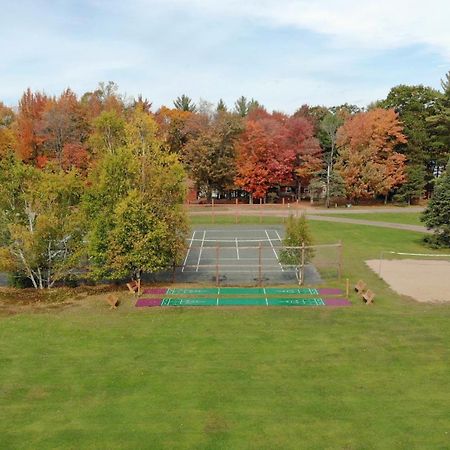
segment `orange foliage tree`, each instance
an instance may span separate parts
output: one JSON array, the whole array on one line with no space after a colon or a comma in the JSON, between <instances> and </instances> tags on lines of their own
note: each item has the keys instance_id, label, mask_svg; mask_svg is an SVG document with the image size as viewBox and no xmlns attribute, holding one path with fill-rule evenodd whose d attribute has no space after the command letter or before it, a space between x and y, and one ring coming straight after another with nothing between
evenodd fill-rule
<instances>
[{"instance_id":1,"label":"orange foliage tree","mask_svg":"<svg viewBox=\"0 0 450 450\"><path fill-rule=\"evenodd\" d=\"M40 133L41 120L47 103L49 99L46 95L39 92L34 93L28 88L19 102L19 108L17 116L16 127L18 145L17 148L18 155L23 161L30 162L35 162L37 157L42 153L42 146L45 139Z\"/></svg>"},{"instance_id":2,"label":"orange foliage tree","mask_svg":"<svg viewBox=\"0 0 450 450\"><path fill-rule=\"evenodd\" d=\"M347 195L351 201L383 195L386 202L389 193L396 187L402 184L405 180L405 156L395 151L398 145L406 143L402 125L395 111L377 108L370 111L357 114L349 118L339 130L337 142L339 149L339 156L335 167L340 173L345 182Z\"/></svg>"}]
</instances>

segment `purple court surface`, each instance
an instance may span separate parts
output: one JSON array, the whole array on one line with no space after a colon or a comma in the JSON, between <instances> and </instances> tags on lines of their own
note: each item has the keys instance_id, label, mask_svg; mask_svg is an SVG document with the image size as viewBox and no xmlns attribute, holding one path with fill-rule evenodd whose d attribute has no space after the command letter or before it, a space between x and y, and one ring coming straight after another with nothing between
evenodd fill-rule
<instances>
[{"instance_id":1,"label":"purple court surface","mask_svg":"<svg viewBox=\"0 0 450 450\"><path fill-rule=\"evenodd\" d=\"M162 298L140 298L142 299L138 299L135 306L138 307L150 307L161 306Z\"/></svg>"}]
</instances>

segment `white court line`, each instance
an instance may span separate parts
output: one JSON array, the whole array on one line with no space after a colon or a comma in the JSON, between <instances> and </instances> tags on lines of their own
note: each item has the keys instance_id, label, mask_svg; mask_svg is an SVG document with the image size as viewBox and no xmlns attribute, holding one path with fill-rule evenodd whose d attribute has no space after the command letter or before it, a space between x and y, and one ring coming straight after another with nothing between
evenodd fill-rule
<instances>
[{"instance_id":1,"label":"white court line","mask_svg":"<svg viewBox=\"0 0 450 450\"><path fill-rule=\"evenodd\" d=\"M196 270L197 273L199 270L199 266L203 249L203 246L206 234L206 231L203 231L203 237L200 249L197 265Z\"/></svg>"},{"instance_id":2,"label":"white court line","mask_svg":"<svg viewBox=\"0 0 450 450\"><path fill-rule=\"evenodd\" d=\"M282 241L282 239L280 235L277 230L274 230L278 237L278 241L279 239L281 243Z\"/></svg>"},{"instance_id":3,"label":"white court line","mask_svg":"<svg viewBox=\"0 0 450 450\"><path fill-rule=\"evenodd\" d=\"M268 306L268 300L266 290L266 288L263 288L263 290L265 297L266 306Z\"/></svg>"},{"instance_id":4,"label":"white court line","mask_svg":"<svg viewBox=\"0 0 450 450\"><path fill-rule=\"evenodd\" d=\"M182 271L183 273L189 256L189 254L191 250L192 245L196 232L197 231L194 231L191 237L189 247L187 252L186 257L183 264Z\"/></svg>"},{"instance_id":5,"label":"white court line","mask_svg":"<svg viewBox=\"0 0 450 450\"><path fill-rule=\"evenodd\" d=\"M237 237L236 236L235 243L236 241L236 246L237 260L241 259L240 258L239 252L238 241Z\"/></svg>"},{"instance_id":6,"label":"white court line","mask_svg":"<svg viewBox=\"0 0 450 450\"><path fill-rule=\"evenodd\" d=\"M258 232L262 232L266 230L262 229L240 229L238 228L234 230L226 229L221 229L209 228L211 229L207 229L207 231L215 232L232 233L236 232L240 234L244 232L249 232L253 233ZM268 229L268 231L277 231L274 229ZM199 232L205 231L203 230L195 230Z\"/></svg>"},{"instance_id":7,"label":"white court line","mask_svg":"<svg viewBox=\"0 0 450 450\"><path fill-rule=\"evenodd\" d=\"M267 230L265 230L266 234L271 246L275 256L278 262L282 272L284 272L284 269L280 261L279 260L278 255L275 249L268 233Z\"/></svg>"},{"instance_id":8,"label":"white court line","mask_svg":"<svg viewBox=\"0 0 450 450\"><path fill-rule=\"evenodd\" d=\"M283 242L281 237L279 233L278 234L278 230L275 230L275 232L281 244L283 243L281 242ZM281 263L280 264L283 270L283 267Z\"/></svg>"}]
</instances>

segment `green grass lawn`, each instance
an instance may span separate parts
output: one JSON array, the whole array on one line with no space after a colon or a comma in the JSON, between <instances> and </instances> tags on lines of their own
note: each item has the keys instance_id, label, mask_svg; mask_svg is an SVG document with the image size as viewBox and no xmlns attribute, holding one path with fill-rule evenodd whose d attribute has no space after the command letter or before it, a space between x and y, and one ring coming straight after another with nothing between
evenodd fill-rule
<instances>
[{"instance_id":1,"label":"green grass lawn","mask_svg":"<svg viewBox=\"0 0 450 450\"><path fill-rule=\"evenodd\" d=\"M382 250L423 251L419 233L337 223L310 222L316 242L344 241L345 273L353 283L362 276L378 295L373 307L362 306L353 294L354 307L344 309L298 308L155 308L135 311L132 299L123 293L123 303L117 311L108 310L102 294L77 300L69 307L52 309L43 307L10 316L0 316L0 448L71 449L406 449L444 449L450 447L449 407L450 401L449 353L450 331L450 305L420 304L397 295L365 267L364 259L377 257Z\"/></svg>"},{"instance_id":2,"label":"green grass lawn","mask_svg":"<svg viewBox=\"0 0 450 450\"><path fill-rule=\"evenodd\" d=\"M357 213L321 214L322 215L334 217L348 218L358 220L365 220L387 222L404 224L419 225L425 226L420 220L421 213L406 213L390 212L388 213Z\"/></svg>"}]
</instances>

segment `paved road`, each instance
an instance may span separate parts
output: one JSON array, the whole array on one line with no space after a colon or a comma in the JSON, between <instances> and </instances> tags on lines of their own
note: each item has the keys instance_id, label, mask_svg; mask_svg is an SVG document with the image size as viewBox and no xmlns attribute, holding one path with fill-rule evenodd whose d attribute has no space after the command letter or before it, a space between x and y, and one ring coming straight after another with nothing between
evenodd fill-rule
<instances>
[{"instance_id":1,"label":"paved road","mask_svg":"<svg viewBox=\"0 0 450 450\"><path fill-rule=\"evenodd\" d=\"M341 223L345 223L380 227L385 228L405 230L429 234L434 233L423 226L379 221L362 220L356 218L357 214L376 213L415 213L422 212L425 208L418 206L404 208L382 207L360 208L338 208L322 209L297 207L287 208L272 208L268 205L259 206L258 204L251 207L243 206L238 206L239 215L271 216L272 217L286 217L297 212L307 214L308 219L313 220ZM228 207L224 205L223 207L214 207L214 215L231 215L235 213L236 209L232 205ZM198 211L190 211L189 213L193 215L212 215L212 209L208 207L208 210ZM342 214L342 213L355 215L355 219L351 218L333 217L329 217L335 214Z\"/></svg>"}]
</instances>

